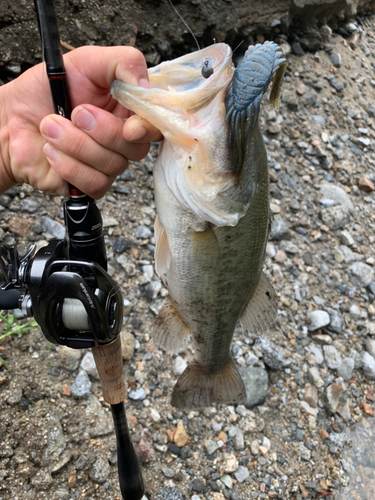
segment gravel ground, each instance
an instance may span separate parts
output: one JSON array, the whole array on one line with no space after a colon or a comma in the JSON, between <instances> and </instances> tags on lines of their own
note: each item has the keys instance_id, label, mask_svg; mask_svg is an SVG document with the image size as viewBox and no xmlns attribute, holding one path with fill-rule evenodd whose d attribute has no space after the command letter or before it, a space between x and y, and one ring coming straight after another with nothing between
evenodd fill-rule
<instances>
[{"instance_id":1,"label":"gravel ground","mask_svg":"<svg viewBox=\"0 0 375 500\"><path fill-rule=\"evenodd\" d=\"M297 499L337 498L342 500L375 498L375 464L372 441L374 407L375 353L375 279L374 275L375 175L375 18L369 18L332 34L327 26L321 28L325 48L305 54L299 42L282 44L289 61L279 114L265 104L261 120L269 154L271 202L274 219L265 268L279 296L279 316L266 338L254 339L236 331L232 351L248 389L247 400L238 406L212 407L200 412L178 411L170 406L171 390L192 354L190 348L175 358L155 348L150 334L152 322L167 292L153 271L155 205L152 188L152 168L156 154L156 145L144 161L132 164L99 203L105 223L110 274L120 283L126 300L122 337L125 374L128 386L128 421L143 467L147 500ZM0 500L27 500L120 499L116 466L116 446L110 410L102 398L90 354L48 344L38 329L21 337L11 336L0 344L0 353L10 369L0 366L1 439L0 454ZM0 197L0 241L26 249L30 243L44 244L61 232L61 199L34 191L28 186L18 186Z\"/></svg>"}]
</instances>

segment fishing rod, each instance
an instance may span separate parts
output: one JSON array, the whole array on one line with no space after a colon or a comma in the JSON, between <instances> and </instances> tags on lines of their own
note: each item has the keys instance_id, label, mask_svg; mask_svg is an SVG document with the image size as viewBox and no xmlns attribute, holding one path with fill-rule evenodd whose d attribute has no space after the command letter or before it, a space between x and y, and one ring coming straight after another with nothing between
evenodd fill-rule
<instances>
[{"instance_id":1,"label":"fishing rod","mask_svg":"<svg viewBox=\"0 0 375 500\"><path fill-rule=\"evenodd\" d=\"M65 239L52 241L37 252L34 244L21 259L15 246L7 247L0 244L0 266L5 282L0 285L0 309L20 308L25 315L34 317L48 341L76 349L92 349L102 386L103 398L111 407L117 442L119 483L123 500L141 500L144 493L143 479L138 461L130 436L127 424L124 401L127 395L123 372L120 335L123 316L123 300L120 287L107 273L107 261L101 214L94 200L69 183L69 198L63 204L66 233ZM34 0L54 110L58 114L70 120L72 111L53 0Z\"/></svg>"}]
</instances>

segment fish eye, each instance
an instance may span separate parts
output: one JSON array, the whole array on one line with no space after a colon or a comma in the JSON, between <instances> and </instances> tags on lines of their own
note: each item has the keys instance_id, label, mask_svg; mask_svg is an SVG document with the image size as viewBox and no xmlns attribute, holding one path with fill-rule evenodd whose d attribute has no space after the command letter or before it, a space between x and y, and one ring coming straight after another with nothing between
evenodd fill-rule
<instances>
[{"instance_id":1,"label":"fish eye","mask_svg":"<svg viewBox=\"0 0 375 500\"><path fill-rule=\"evenodd\" d=\"M204 78L207 79L212 75L214 71L209 60L204 60L202 68L201 73Z\"/></svg>"}]
</instances>

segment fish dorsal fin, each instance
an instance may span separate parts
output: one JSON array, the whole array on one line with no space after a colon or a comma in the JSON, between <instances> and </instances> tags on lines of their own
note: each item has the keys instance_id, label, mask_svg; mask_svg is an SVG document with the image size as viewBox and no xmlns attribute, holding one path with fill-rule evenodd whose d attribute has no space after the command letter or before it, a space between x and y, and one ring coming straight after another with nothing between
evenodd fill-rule
<instances>
[{"instance_id":1,"label":"fish dorsal fin","mask_svg":"<svg viewBox=\"0 0 375 500\"><path fill-rule=\"evenodd\" d=\"M155 344L168 352L172 354L176 353L184 349L186 346L190 333L188 326L184 323L169 297L167 297L154 322L153 329L153 338Z\"/></svg>"},{"instance_id":2,"label":"fish dorsal fin","mask_svg":"<svg viewBox=\"0 0 375 500\"><path fill-rule=\"evenodd\" d=\"M242 61L235 71L233 78L227 90L225 99L226 109L226 120L229 125L229 148L233 169L237 179L240 179L243 166L243 161L247 140L252 133L257 123L259 115L261 100L268 88L275 73L275 86L271 95L271 105L278 106L281 83L286 67L286 61L280 48L274 42L266 42L262 45L258 44L249 47Z\"/></svg>"},{"instance_id":3,"label":"fish dorsal fin","mask_svg":"<svg viewBox=\"0 0 375 500\"><path fill-rule=\"evenodd\" d=\"M164 226L161 224L159 216L157 214L155 221L154 231L156 243L155 254L155 271L161 279L168 269L170 265L171 259L171 254L169 246L168 239Z\"/></svg>"},{"instance_id":4,"label":"fish dorsal fin","mask_svg":"<svg viewBox=\"0 0 375 500\"><path fill-rule=\"evenodd\" d=\"M277 316L277 307L278 301L276 293L265 274L261 272L260 278L257 286L242 314L240 320L243 328L246 332L260 334L265 333L269 328Z\"/></svg>"}]
</instances>

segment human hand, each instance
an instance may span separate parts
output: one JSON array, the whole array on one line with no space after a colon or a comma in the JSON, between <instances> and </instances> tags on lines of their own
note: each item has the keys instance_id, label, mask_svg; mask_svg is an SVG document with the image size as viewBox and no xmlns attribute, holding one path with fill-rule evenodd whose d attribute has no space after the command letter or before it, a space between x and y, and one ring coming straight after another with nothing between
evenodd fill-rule
<instances>
[{"instance_id":1,"label":"human hand","mask_svg":"<svg viewBox=\"0 0 375 500\"><path fill-rule=\"evenodd\" d=\"M125 170L129 160L141 160L149 151L149 142L161 140L161 133L146 121L130 113L113 99L109 91L111 83L118 78L130 84L148 87L147 68L143 55L136 49L129 47L103 47L85 46L64 55L68 86L73 108L72 122L56 114L50 114L53 110L49 84L44 65L40 64L28 70L15 80L0 88L0 143L4 172L0 172L0 192L10 188L13 184L25 182L41 190L64 195L68 194L67 182L96 199L103 196L117 176Z\"/></svg>"}]
</instances>

